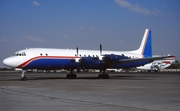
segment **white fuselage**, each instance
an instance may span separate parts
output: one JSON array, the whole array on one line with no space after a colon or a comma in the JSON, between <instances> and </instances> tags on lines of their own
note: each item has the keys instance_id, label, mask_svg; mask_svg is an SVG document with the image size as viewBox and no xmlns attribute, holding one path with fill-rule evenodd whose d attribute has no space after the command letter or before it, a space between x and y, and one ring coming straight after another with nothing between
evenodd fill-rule
<instances>
[{"instance_id":1,"label":"white fuselage","mask_svg":"<svg viewBox=\"0 0 180 111\"><path fill-rule=\"evenodd\" d=\"M60 49L42 48L28 48L30 49L26 49L18 51L14 54L14 56L7 58L2 62L8 66L16 68L22 68L28 64L30 62L36 59L46 58L51 59L76 59L74 60L78 61L80 57L86 57L90 56L93 57L97 57L101 58L100 51L96 50L79 50L78 53L79 51L78 56L75 49ZM122 55L122 54L129 57L134 58L142 58L142 55L140 54L136 54L135 51L103 51L102 54L113 54Z\"/></svg>"}]
</instances>

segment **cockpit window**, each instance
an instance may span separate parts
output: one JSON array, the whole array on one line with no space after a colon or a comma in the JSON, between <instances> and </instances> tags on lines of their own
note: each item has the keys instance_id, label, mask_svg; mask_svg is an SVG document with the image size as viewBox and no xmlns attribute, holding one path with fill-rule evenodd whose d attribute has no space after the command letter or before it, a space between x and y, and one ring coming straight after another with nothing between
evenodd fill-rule
<instances>
[{"instance_id":1,"label":"cockpit window","mask_svg":"<svg viewBox=\"0 0 180 111\"><path fill-rule=\"evenodd\" d=\"M26 53L24 52L17 52L17 54L16 52L14 56L26 56Z\"/></svg>"}]
</instances>

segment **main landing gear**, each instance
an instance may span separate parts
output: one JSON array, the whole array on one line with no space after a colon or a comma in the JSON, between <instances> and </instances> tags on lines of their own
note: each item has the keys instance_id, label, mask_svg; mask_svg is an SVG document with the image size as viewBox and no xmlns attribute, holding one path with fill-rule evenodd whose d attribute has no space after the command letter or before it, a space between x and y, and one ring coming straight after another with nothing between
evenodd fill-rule
<instances>
[{"instance_id":1,"label":"main landing gear","mask_svg":"<svg viewBox=\"0 0 180 111\"><path fill-rule=\"evenodd\" d=\"M23 70L22 69L21 80L26 81L27 79L27 78L24 73L27 71Z\"/></svg>"},{"instance_id":2,"label":"main landing gear","mask_svg":"<svg viewBox=\"0 0 180 111\"><path fill-rule=\"evenodd\" d=\"M99 79L109 79L110 78L108 74L105 73L105 71L101 71L101 72L98 76ZM70 70L70 71L66 76L67 79L76 79L77 77L77 75L73 73L73 70Z\"/></svg>"},{"instance_id":3,"label":"main landing gear","mask_svg":"<svg viewBox=\"0 0 180 111\"><path fill-rule=\"evenodd\" d=\"M110 78L108 74L102 73L98 75L98 78L101 79L109 79ZM66 76L67 79L76 79L77 77L77 75L73 73L68 73Z\"/></svg>"},{"instance_id":4,"label":"main landing gear","mask_svg":"<svg viewBox=\"0 0 180 111\"><path fill-rule=\"evenodd\" d=\"M70 74L69 72L66 76L67 79L76 79L77 77L77 75L73 73L73 70L70 70Z\"/></svg>"},{"instance_id":5,"label":"main landing gear","mask_svg":"<svg viewBox=\"0 0 180 111\"><path fill-rule=\"evenodd\" d=\"M110 78L108 74L99 74L98 77L100 79L109 79Z\"/></svg>"},{"instance_id":6,"label":"main landing gear","mask_svg":"<svg viewBox=\"0 0 180 111\"><path fill-rule=\"evenodd\" d=\"M109 79L110 78L109 75L105 73L105 68L102 72L102 70L99 71L101 72L98 76L99 79Z\"/></svg>"}]
</instances>

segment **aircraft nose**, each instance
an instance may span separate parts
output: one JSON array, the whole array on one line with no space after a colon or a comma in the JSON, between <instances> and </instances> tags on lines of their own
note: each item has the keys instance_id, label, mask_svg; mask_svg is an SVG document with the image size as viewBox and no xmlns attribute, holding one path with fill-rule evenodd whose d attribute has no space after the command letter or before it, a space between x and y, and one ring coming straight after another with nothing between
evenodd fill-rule
<instances>
[{"instance_id":1,"label":"aircraft nose","mask_svg":"<svg viewBox=\"0 0 180 111\"><path fill-rule=\"evenodd\" d=\"M15 65L13 61L13 58L7 58L3 60L3 64L10 67L15 67Z\"/></svg>"},{"instance_id":2,"label":"aircraft nose","mask_svg":"<svg viewBox=\"0 0 180 111\"><path fill-rule=\"evenodd\" d=\"M3 64L7 66L10 66L10 60L7 58L3 60Z\"/></svg>"}]
</instances>

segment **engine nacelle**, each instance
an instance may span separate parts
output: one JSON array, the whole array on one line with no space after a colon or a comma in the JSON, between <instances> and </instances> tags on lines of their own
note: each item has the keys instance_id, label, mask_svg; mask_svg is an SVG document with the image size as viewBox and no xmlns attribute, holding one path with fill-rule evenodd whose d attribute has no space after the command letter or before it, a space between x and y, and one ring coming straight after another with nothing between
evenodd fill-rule
<instances>
[{"instance_id":1,"label":"engine nacelle","mask_svg":"<svg viewBox=\"0 0 180 111\"><path fill-rule=\"evenodd\" d=\"M122 59L130 59L130 58L123 55L124 54L120 55L108 54L104 55L102 59L103 59L103 62L111 63L115 63Z\"/></svg>"},{"instance_id":2,"label":"engine nacelle","mask_svg":"<svg viewBox=\"0 0 180 111\"><path fill-rule=\"evenodd\" d=\"M83 69L97 69L101 66L99 65L100 63L99 57L93 57L90 56L86 57L81 57L79 60L79 66Z\"/></svg>"}]
</instances>

